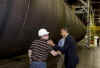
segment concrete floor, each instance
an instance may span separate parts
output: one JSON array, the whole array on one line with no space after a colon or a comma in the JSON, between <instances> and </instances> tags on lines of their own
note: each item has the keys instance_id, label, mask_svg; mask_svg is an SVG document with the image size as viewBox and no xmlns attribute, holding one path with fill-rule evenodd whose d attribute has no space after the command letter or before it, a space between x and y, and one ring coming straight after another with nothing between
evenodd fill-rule
<instances>
[{"instance_id":1,"label":"concrete floor","mask_svg":"<svg viewBox=\"0 0 100 68\"><path fill-rule=\"evenodd\" d=\"M80 58L80 63L79 63L77 68L100 68L100 47L96 48L92 49L94 48L89 49L87 48L78 48L78 54ZM18 61L10 59L8 60L3 60L1 61L0 59L0 68L29 68L29 64L27 63L26 62L25 58L22 60L16 60ZM54 58L54 57L50 58L49 59L48 68L56 68L56 66L57 58L56 60L57 57Z\"/></svg>"},{"instance_id":2,"label":"concrete floor","mask_svg":"<svg viewBox=\"0 0 100 68\"><path fill-rule=\"evenodd\" d=\"M86 49L82 49L78 50L79 52L80 62L78 66L78 68L100 68L100 47L96 48Z\"/></svg>"}]
</instances>

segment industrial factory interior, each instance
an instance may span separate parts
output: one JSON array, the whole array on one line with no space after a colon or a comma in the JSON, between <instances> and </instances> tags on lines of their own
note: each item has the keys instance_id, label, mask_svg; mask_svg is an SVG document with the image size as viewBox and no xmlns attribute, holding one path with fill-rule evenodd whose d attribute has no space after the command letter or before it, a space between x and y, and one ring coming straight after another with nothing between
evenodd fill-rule
<instances>
[{"instance_id":1,"label":"industrial factory interior","mask_svg":"<svg viewBox=\"0 0 100 68\"><path fill-rule=\"evenodd\" d=\"M0 68L100 68L100 0L0 0ZM59 44L64 46L60 47Z\"/></svg>"}]
</instances>

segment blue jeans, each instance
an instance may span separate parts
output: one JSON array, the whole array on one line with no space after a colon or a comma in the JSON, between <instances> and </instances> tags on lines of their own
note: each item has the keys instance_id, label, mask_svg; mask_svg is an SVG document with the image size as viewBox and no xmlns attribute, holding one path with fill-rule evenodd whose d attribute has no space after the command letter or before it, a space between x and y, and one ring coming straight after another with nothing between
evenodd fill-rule
<instances>
[{"instance_id":1,"label":"blue jeans","mask_svg":"<svg viewBox=\"0 0 100 68\"><path fill-rule=\"evenodd\" d=\"M46 62L38 62L34 61L30 64L30 68L47 68L47 66Z\"/></svg>"}]
</instances>

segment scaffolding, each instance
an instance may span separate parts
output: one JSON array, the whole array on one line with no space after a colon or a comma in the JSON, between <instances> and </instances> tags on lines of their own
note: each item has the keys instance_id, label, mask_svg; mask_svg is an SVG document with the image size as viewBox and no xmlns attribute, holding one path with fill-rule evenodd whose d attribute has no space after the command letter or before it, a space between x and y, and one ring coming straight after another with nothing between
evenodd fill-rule
<instances>
[{"instance_id":1,"label":"scaffolding","mask_svg":"<svg viewBox=\"0 0 100 68\"><path fill-rule=\"evenodd\" d=\"M96 47L94 44L95 38L94 38L96 35L96 30L100 27L97 28L94 21L95 17L94 16L95 13L92 7L92 3L91 5L92 1L91 0L83 1L84 0L79 0L82 5L81 6L79 5L80 6L75 6L74 8L74 13L79 14L83 14L83 17L85 12L87 16L86 15L87 27L86 25L87 29L87 32L85 38L84 39L86 48L87 47ZM82 10L77 10L76 12L75 8L76 10L78 8Z\"/></svg>"},{"instance_id":2,"label":"scaffolding","mask_svg":"<svg viewBox=\"0 0 100 68\"><path fill-rule=\"evenodd\" d=\"M88 38L87 36L88 44L88 46L92 47L91 46L95 47L97 46L93 44L95 44L95 38L94 38L96 35L96 30L95 32L96 26L94 22L94 11L91 4L91 0L87 0L88 6L87 21L88 22L87 27L87 34Z\"/></svg>"}]
</instances>

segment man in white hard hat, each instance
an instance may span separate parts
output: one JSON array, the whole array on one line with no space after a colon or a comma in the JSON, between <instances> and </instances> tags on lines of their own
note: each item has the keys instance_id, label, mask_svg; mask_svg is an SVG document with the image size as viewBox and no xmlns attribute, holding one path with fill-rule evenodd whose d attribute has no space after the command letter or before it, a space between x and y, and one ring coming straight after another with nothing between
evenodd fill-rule
<instances>
[{"instance_id":1,"label":"man in white hard hat","mask_svg":"<svg viewBox=\"0 0 100 68\"><path fill-rule=\"evenodd\" d=\"M38 36L41 38L38 40L33 41L31 46L30 47L28 51L29 57L31 61L30 66L30 68L46 68L46 61L48 57L49 52L50 53L54 56L58 55L57 54L57 52L52 49L53 48L48 45L49 33L45 28L40 29L38 32Z\"/></svg>"}]
</instances>

